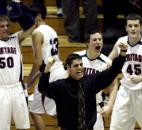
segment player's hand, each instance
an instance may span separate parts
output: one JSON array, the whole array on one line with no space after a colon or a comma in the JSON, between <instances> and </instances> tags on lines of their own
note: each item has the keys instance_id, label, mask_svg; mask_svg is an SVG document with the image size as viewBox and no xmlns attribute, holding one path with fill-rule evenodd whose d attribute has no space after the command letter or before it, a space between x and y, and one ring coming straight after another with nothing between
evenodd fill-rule
<instances>
[{"instance_id":1,"label":"player's hand","mask_svg":"<svg viewBox=\"0 0 142 130\"><path fill-rule=\"evenodd\" d=\"M48 58L48 62L45 69L44 73L50 72L49 71L54 63L55 63L55 59L53 58Z\"/></svg>"},{"instance_id":2,"label":"player's hand","mask_svg":"<svg viewBox=\"0 0 142 130\"><path fill-rule=\"evenodd\" d=\"M130 79L133 83L137 83L136 84L142 81L142 76L131 75L130 78Z\"/></svg>"},{"instance_id":3,"label":"player's hand","mask_svg":"<svg viewBox=\"0 0 142 130\"><path fill-rule=\"evenodd\" d=\"M110 115L112 111L112 107L108 105L107 105L103 107L102 108L100 112L100 114L104 117L106 117Z\"/></svg>"},{"instance_id":4,"label":"player's hand","mask_svg":"<svg viewBox=\"0 0 142 130\"><path fill-rule=\"evenodd\" d=\"M126 56L126 52L127 52L128 45L125 43L119 42L121 43L117 46L120 48L120 55L122 56Z\"/></svg>"}]
</instances>

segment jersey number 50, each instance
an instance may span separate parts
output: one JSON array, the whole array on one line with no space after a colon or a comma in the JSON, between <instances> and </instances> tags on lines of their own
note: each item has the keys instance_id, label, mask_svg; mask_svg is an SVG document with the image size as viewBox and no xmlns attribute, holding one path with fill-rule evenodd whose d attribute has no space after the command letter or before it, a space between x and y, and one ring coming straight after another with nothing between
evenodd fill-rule
<instances>
[{"instance_id":1,"label":"jersey number 50","mask_svg":"<svg viewBox=\"0 0 142 130\"><path fill-rule=\"evenodd\" d=\"M7 67L12 68L14 65L13 58L11 57L6 58L4 57L0 57L0 68L4 68Z\"/></svg>"}]
</instances>

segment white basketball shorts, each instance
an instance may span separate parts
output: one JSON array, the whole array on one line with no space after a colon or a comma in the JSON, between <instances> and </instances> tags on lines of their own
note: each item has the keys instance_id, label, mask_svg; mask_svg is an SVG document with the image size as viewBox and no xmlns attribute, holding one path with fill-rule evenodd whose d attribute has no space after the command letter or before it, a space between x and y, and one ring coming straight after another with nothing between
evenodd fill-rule
<instances>
[{"instance_id":1,"label":"white basketball shorts","mask_svg":"<svg viewBox=\"0 0 142 130\"><path fill-rule=\"evenodd\" d=\"M9 85L0 85L0 130L10 130L11 120L12 118L14 121L15 125L17 129L29 129L30 127L29 118L29 114L26 100L24 91L22 86L20 82L15 84Z\"/></svg>"}]
</instances>

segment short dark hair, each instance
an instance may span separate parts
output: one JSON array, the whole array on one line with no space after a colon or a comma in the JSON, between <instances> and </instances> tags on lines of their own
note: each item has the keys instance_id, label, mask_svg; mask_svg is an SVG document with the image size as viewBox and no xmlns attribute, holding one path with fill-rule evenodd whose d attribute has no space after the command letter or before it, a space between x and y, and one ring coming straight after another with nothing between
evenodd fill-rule
<instances>
[{"instance_id":1,"label":"short dark hair","mask_svg":"<svg viewBox=\"0 0 142 130\"><path fill-rule=\"evenodd\" d=\"M82 59L82 58L79 54L73 53L69 55L68 56L66 60L66 65L71 66L71 65L73 61L74 60L78 59Z\"/></svg>"},{"instance_id":2,"label":"short dark hair","mask_svg":"<svg viewBox=\"0 0 142 130\"><path fill-rule=\"evenodd\" d=\"M125 22L127 25L127 21L130 20L139 20L141 26L142 24L142 18L139 14L133 13L129 14L127 17L126 15Z\"/></svg>"},{"instance_id":3,"label":"short dark hair","mask_svg":"<svg viewBox=\"0 0 142 130\"><path fill-rule=\"evenodd\" d=\"M97 31L90 33L86 38L86 42L89 42L90 40L90 38L92 34L100 33L102 36L103 38L103 35L101 31L97 30Z\"/></svg>"},{"instance_id":4,"label":"short dark hair","mask_svg":"<svg viewBox=\"0 0 142 130\"><path fill-rule=\"evenodd\" d=\"M30 6L31 9L35 11L39 14L41 14L42 19L45 19L46 17L47 11L45 6L41 4L34 4Z\"/></svg>"}]
</instances>

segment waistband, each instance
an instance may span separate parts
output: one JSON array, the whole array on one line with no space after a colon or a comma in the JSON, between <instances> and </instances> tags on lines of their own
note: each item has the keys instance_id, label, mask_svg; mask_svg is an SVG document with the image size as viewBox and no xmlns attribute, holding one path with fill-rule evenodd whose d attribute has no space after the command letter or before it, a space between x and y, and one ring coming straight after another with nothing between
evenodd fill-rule
<instances>
[{"instance_id":1,"label":"waistband","mask_svg":"<svg viewBox=\"0 0 142 130\"><path fill-rule=\"evenodd\" d=\"M16 82L18 83L8 84L4 85L0 85L0 88L12 88L17 87L22 85L21 82Z\"/></svg>"}]
</instances>

